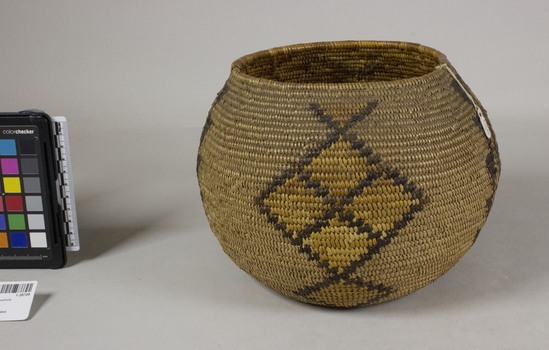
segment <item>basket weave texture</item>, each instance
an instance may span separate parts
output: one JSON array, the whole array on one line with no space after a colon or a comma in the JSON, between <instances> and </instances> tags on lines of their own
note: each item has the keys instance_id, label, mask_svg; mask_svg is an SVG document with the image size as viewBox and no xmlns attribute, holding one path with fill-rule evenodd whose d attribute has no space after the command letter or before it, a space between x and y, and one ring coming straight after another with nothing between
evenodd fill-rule
<instances>
[{"instance_id":1,"label":"basket weave texture","mask_svg":"<svg viewBox=\"0 0 549 350\"><path fill-rule=\"evenodd\" d=\"M480 103L443 54L433 49L413 43L352 41L305 44L277 48L245 56L234 62L230 76L212 105L200 142L197 171L204 208L213 231L225 251L238 266L261 282L285 295L307 303L338 307L351 307L374 304L404 296L434 281L456 264L475 241L490 211L500 172L500 161L494 132Z\"/></svg>"}]
</instances>

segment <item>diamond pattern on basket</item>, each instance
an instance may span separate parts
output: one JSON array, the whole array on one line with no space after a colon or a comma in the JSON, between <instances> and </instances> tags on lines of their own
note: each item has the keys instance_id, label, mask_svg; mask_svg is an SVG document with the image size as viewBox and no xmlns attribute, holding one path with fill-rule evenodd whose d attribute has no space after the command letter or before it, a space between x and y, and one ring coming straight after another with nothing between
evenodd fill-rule
<instances>
[{"instance_id":1,"label":"diamond pattern on basket","mask_svg":"<svg viewBox=\"0 0 549 350\"><path fill-rule=\"evenodd\" d=\"M377 105L375 101L362 105L353 106L341 105L325 105L311 104L310 108L321 122L327 123L330 129L326 139L307 152L293 171L288 171L274 180L260 198L261 211L267 216L270 223L311 259L318 261L318 266L327 270L330 276L327 280L295 292L301 296L314 298L316 294L335 288L367 289L372 298L362 301L367 304L390 292L390 288L369 282L351 280L349 276L396 236L422 207L422 193L413 182L401 176L399 171L388 168L381 164L381 159L355 135L348 131L357 123L372 113Z\"/></svg>"}]
</instances>

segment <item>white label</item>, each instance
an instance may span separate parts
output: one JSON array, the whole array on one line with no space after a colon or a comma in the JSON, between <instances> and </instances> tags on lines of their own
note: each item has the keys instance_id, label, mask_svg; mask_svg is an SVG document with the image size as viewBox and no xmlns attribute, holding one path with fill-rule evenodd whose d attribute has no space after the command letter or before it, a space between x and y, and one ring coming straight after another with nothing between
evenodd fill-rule
<instances>
[{"instance_id":1,"label":"white label","mask_svg":"<svg viewBox=\"0 0 549 350\"><path fill-rule=\"evenodd\" d=\"M480 108L476 107L478 116L479 118L484 131L487 138L490 139L491 137L491 133L487 122L485 117Z\"/></svg>"},{"instance_id":2,"label":"white label","mask_svg":"<svg viewBox=\"0 0 549 350\"><path fill-rule=\"evenodd\" d=\"M12 321L25 320L28 318L35 293L37 285L37 281L20 281L18 282L0 282L0 321Z\"/></svg>"}]
</instances>

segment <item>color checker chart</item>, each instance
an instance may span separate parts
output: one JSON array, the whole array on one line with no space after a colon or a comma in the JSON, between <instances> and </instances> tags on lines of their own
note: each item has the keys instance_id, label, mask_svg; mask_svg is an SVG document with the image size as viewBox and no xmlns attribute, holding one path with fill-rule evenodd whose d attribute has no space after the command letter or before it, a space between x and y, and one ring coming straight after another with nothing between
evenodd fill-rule
<instances>
[{"instance_id":1,"label":"color checker chart","mask_svg":"<svg viewBox=\"0 0 549 350\"><path fill-rule=\"evenodd\" d=\"M68 148L68 138L66 134L66 119L61 117L52 118L40 111L31 110L15 113L0 113L0 268L60 268L66 263L66 250L78 247L74 200L70 176L70 154Z\"/></svg>"},{"instance_id":2,"label":"color checker chart","mask_svg":"<svg viewBox=\"0 0 549 350\"><path fill-rule=\"evenodd\" d=\"M0 248L26 248L35 249L48 247L48 239L46 233L43 198L42 193L36 141L34 137L21 137L17 139L0 139L0 167L2 178L0 185L2 189L2 197L0 203Z\"/></svg>"}]
</instances>

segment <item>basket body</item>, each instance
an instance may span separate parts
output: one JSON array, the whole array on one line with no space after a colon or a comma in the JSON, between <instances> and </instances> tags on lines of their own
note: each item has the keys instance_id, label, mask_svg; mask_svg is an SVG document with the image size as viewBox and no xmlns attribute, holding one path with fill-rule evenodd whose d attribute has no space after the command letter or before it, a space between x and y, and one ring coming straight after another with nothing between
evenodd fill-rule
<instances>
[{"instance_id":1,"label":"basket body","mask_svg":"<svg viewBox=\"0 0 549 350\"><path fill-rule=\"evenodd\" d=\"M495 135L479 102L443 55L437 51L417 44L390 42L337 42L298 45L265 51L243 57L234 63L229 79L213 103L200 142L197 171L204 208L212 229L225 251L237 265L264 284L288 296L307 303L338 307L351 307L379 303L406 295L434 281L452 267L473 244L488 215L498 183L500 164Z\"/></svg>"}]
</instances>

